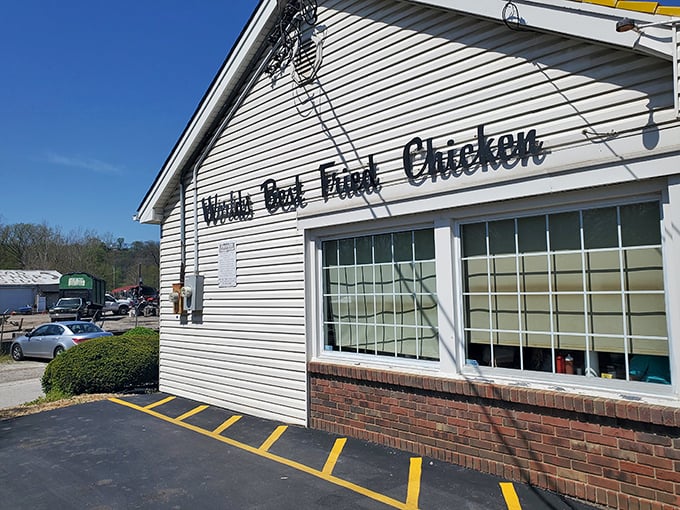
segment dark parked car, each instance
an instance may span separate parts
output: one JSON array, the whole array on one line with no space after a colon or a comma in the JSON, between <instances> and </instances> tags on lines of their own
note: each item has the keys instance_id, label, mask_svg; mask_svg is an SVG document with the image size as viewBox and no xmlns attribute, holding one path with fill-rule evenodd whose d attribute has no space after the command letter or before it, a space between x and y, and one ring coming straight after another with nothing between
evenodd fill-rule
<instances>
[{"instance_id":1,"label":"dark parked car","mask_svg":"<svg viewBox=\"0 0 680 510\"><path fill-rule=\"evenodd\" d=\"M26 357L54 358L67 349L91 339L106 336L112 336L112 333L103 330L93 323L84 321L69 321L57 323L48 323L39 326L26 335L18 337L11 344L10 351L13 359L19 361Z\"/></svg>"},{"instance_id":2,"label":"dark parked car","mask_svg":"<svg viewBox=\"0 0 680 510\"><path fill-rule=\"evenodd\" d=\"M55 305L55 306L49 309L49 316L52 321L71 320L80 320L80 318L88 315L88 305L82 298L76 297L71 297L67 298L60 298Z\"/></svg>"}]
</instances>

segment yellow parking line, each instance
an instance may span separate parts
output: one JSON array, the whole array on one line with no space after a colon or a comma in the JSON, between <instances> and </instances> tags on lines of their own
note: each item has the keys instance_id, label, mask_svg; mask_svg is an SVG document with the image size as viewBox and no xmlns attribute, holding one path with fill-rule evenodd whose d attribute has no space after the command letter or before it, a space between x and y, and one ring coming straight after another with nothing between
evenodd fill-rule
<instances>
[{"instance_id":1,"label":"yellow parking line","mask_svg":"<svg viewBox=\"0 0 680 510\"><path fill-rule=\"evenodd\" d=\"M171 401L175 399L177 397L173 396L169 396L157 402L148 405L143 408L147 409L151 409Z\"/></svg>"},{"instance_id":2,"label":"yellow parking line","mask_svg":"<svg viewBox=\"0 0 680 510\"><path fill-rule=\"evenodd\" d=\"M206 405L200 405L176 418L175 419L179 421L182 421L189 417L199 413L208 408L210 406Z\"/></svg>"},{"instance_id":3,"label":"yellow parking line","mask_svg":"<svg viewBox=\"0 0 680 510\"><path fill-rule=\"evenodd\" d=\"M234 415L224 422L213 431L214 434L220 434L229 427L239 420L242 416L238 415Z\"/></svg>"},{"instance_id":4,"label":"yellow parking line","mask_svg":"<svg viewBox=\"0 0 680 510\"><path fill-rule=\"evenodd\" d=\"M262 444L259 449L259 450L267 452L271 446L278 440L281 435L285 432L288 427L284 425L278 426Z\"/></svg>"},{"instance_id":5,"label":"yellow parking line","mask_svg":"<svg viewBox=\"0 0 680 510\"><path fill-rule=\"evenodd\" d=\"M407 492L406 504L408 508L413 509L419 508L418 507L422 469L422 458L418 457L414 457L410 459L410 464L408 485Z\"/></svg>"},{"instance_id":6,"label":"yellow parking line","mask_svg":"<svg viewBox=\"0 0 680 510\"><path fill-rule=\"evenodd\" d=\"M514 488L513 483L507 482L501 482L500 485L508 510L521 510L521 505L518 497Z\"/></svg>"},{"instance_id":7,"label":"yellow parking line","mask_svg":"<svg viewBox=\"0 0 680 510\"><path fill-rule=\"evenodd\" d=\"M300 463L268 452L215 433L185 422L181 422L157 412L114 397L108 401L145 413L149 415L219 441L223 443L269 460L292 468L354 492L397 509L404 510L413 510L413 506L407 506L405 503L353 483L323 472Z\"/></svg>"},{"instance_id":8,"label":"yellow parking line","mask_svg":"<svg viewBox=\"0 0 680 510\"><path fill-rule=\"evenodd\" d=\"M331 474L338 459L340 454L346 443L347 439L345 438L338 438L335 443L331 451L323 468L322 469L322 473L329 475Z\"/></svg>"}]
</instances>

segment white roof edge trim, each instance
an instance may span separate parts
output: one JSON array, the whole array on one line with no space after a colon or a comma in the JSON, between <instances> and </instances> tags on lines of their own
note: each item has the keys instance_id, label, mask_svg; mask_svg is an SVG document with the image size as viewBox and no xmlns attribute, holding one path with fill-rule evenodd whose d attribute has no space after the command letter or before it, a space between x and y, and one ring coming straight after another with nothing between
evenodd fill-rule
<instances>
[{"instance_id":1,"label":"white roof edge trim","mask_svg":"<svg viewBox=\"0 0 680 510\"><path fill-rule=\"evenodd\" d=\"M525 24L526 30L537 29L623 48L635 50L671 60L672 56L672 48L670 27L658 27L647 29L643 35L634 32L620 33L615 31L616 22L625 17L644 22L659 22L672 19L667 16L625 10L569 0L512 0ZM507 2L503 0L409 0L410 2L458 12L464 15L478 16L503 22L503 10Z\"/></svg>"},{"instance_id":2,"label":"white roof edge trim","mask_svg":"<svg viewBox=\"0 0 680 510\"><path fill-rule=\"evenodd\" d=\"M527 29L545 31L649 54L670 60L673 54L670 31L667 27L657 27L646 29L644 35L634 32L618 33L615 29L616 22L626 16L642 22L657 22L671 19L666 16L641 13L568 0L513 0ZM182 170L183 166L193 153L195 147L211 124L211 119L220 109L222 102L240 82L243 69L248 65L252 50L258 42L269 19L276 13L278 1L274 0L264 0L254 14L234 49L202 101L146 197L140 206L136 218L142 223L158 223L162 220L163 194ZM406 2L503 22L503 9L507 2L502 0L406 0Z\"/></svg>"},{"instance_id":3,"label":"white roof edge trim","mask_svg":"<svg viewBox=\"0 0 680 510\"><path fill-rule=\"evenodd\" d=\"M196 143L200 141L205 131L210 125L211 116L215 115L220 109L222 101L238 84L244 67L249 63L250 52L256 44L268 21L277 9L277 1L264 1L258 11L254 13L251 21L244 31L236 46L231 53L231 58L226 62L194 114L177 144L168 158L153 186L139 208L136 218L140 223L159 223L162 219L162 211L164 204L160 203L163 192L177 175L181 172L186 161L191 157Z\"/></svg>"}]
</instances>

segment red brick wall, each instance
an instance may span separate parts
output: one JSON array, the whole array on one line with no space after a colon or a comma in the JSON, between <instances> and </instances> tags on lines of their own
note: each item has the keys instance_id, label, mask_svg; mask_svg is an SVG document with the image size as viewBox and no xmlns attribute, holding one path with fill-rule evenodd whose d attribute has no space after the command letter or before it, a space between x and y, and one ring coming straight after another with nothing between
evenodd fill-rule
<instances>
[{"instance_id":1,"label":"red brick wall","mask_svg":"<svg viewBox=\"0 0 680 510\"><path fill-rule=\"evenodd\" d=\"M631 401L616 400L487 383L398 373L360 367L311 362L309 366L310 388L310 427L371 441L547 489L612 508L669 510L680 508L680 409Z\"/></svg>"}]
</instances>

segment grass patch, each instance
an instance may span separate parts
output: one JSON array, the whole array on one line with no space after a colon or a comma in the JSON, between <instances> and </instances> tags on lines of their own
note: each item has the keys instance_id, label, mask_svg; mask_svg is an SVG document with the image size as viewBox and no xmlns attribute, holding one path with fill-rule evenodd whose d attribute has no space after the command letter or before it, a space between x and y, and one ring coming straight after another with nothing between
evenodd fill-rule
<instances>
[{"instance_id":1,"label":"grass patch","mask_svg":"<svg viewBox=\"0 0 680 510\"><path fill-rule=\"evenodd\" d=\"M45 404L58 401L64 399L71 397L72 395L67 394L55 389L53 389L47 394L32 401L26 402L24 405L28 406Z\"/></svg>"},{"instance_id":2,"label":"grass patch","mask_svg":"<svg viewBox=\"0 0 680 510\"><path fill-rule=\"evenodd\" d=\"M0 353L0 363L8 363L13 361L10 355L5 353Z\"/></svg>"}]
</instances>

